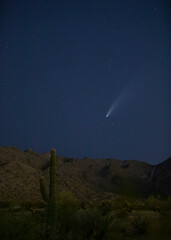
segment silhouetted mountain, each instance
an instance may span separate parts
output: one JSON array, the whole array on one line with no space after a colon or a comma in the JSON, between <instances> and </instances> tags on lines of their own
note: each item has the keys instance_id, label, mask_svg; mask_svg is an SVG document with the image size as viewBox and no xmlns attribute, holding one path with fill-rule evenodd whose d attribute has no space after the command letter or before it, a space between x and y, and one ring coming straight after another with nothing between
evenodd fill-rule
<instances>
[{"instance_id":1,"label":"silhouetted mountain","mask_svg":"<svg viewBox=\"0 0 171 240\"><path fill-rule=\"evenodd\" d=\"M159 164L154 166L147 163L134 160L126 160L124 161L112 158L108 159L93 159L85 158L81 159L69 158L57 156L57 168L56 172L57 176L57 192L64 190L73 192L74 195L80 199L87 199L106 198L114 196L116 194L134 195L138 197L145 197L154 194L171 195L171 188L170 184L171 180L171 158ZM39 154L30 149L23 152L14 147L8 147L0 147L0 199L4 199L37 200L41 199L39 187L39 178L43 175L48 189L49 181L49 171L50 153Z\"/></svg>"}]
</instances>

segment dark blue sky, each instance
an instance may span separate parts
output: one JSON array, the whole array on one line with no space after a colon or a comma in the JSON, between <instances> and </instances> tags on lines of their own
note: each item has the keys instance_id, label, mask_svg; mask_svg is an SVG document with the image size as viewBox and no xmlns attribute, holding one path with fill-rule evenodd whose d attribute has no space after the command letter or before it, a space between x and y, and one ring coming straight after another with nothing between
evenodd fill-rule
<instances>
[{"instance_id":1,"label":"dark blue sky","mask_svg":"<svg viewBox=\"0 0 171 240\"><path fill-rule=\"evenodd\" d=\"M0 122L1 127L0 140L0 145L16 146L23 150L29 148L39 152L45 152L55 147L58 155L81 158L86 156L93 158L104 158L113 157L121 159L134 159L148 162L154 164L161 162L171 155L171 103L170 95L171 89L170 72L170 43L171 39L169 11L170 7L169 0L75 0L34 0L29 1L19 0L7 1L1 1L0 8ZM107 113L112 104L116 104L112 114L106 119Z\"/></svg>"}]
</instances>

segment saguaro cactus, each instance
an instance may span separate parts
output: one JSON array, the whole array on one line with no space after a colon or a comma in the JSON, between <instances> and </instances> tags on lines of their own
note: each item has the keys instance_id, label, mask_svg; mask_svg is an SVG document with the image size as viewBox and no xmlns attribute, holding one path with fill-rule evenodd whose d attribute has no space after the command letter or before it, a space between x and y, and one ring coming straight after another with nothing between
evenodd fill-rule
<instances>
[{"instance_id":1,"label":"saguaro cactus","mask_svg":"<svg viewBox=\"0 0 171 240\"><path fill-rule=\"evenodd\" d=\"M50 184L49 199L50 202L55 202L56 204L56 150L54 149L52 149L51 152L50 170Z\"/></svg>"},{"instance_id":2,"label":"saguaro cactus","mask_svg":"<svg viewBox=\"0 0 171 240\"><path fill-rule=\"evenodd\" d=\"M47 196L43 177L40 178L40 189L42 196L43 200L47 203L47 229L46 233L47 235L47 239L51 240L55 239L56 231L56 150L54 149L51 150L50 170L50 181L49 192L49 196Z\"/></svg>"},{"instance_id":3,"label":"saguaro cactus","mask_svg":"<svg viewBox=\"0 0 171 240\"><path fill-rule=\"evenodd\" d=\"M49 233L48 236L49 239L53 239L55 237L56 227L56 151L57 150L53 149L51 151L50 169L50 183L49 194L49 198L47 208L47 221Z\"/></svg>"}]
</instances>

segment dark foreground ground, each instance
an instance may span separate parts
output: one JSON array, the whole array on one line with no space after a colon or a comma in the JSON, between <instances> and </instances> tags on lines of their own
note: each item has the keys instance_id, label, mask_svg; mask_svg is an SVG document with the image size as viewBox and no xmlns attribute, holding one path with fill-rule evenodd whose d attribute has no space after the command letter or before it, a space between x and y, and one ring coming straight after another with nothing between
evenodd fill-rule
<instances>
[{"instance_id":1,"label":"dark foreground ground","mask_svg":"<svg viewBox=\"0 0 171 240\"><path fill-rule=\"evenodd\" d=\"M137 240L171 240L171 201L169 197L167 199L163 199L151 197L145 200L129 199L120 196L115 199L115 201L89 202L80 202L73 197L71 193L63 192L58 198L56 207L57 211L56 234L48 239L59 240ZM16 206L16 203L8 202L0 202L1 206L0 213L0 240L43 240L47 239L46 206L44 202L23 202Z\"/></svg>"}]
</instances>

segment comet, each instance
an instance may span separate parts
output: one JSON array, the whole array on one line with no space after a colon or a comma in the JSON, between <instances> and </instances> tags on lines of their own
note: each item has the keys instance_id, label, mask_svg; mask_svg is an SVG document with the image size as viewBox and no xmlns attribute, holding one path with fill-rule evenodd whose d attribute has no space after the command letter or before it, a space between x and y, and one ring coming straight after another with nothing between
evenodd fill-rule
<instances>
[{"instance_id":1,"label":"comet","mask_svg":"<svg viewBox=\"0 0 171 240\"><path fill-rule=\"evenodd\" d=\"M119 97L118 100L117 98L109 109L106 115L106 118L110 117L111 115L118 106L120 101Z\"/></svg>"},{"instance_id":2,"label":"comet","mask_svg":"<svg viewBox=\"0 0 171 240\"><path fill-rule=\"evenodd\" d=\"M120 108L120 106L128 96L130 93L128 92L124 92L126 91L122 92L122 94L118 96L109 109L106 115L106 118L110 117L116 110L116 108L117 110L119 106Z\"/></svg>"}]
</instances>

